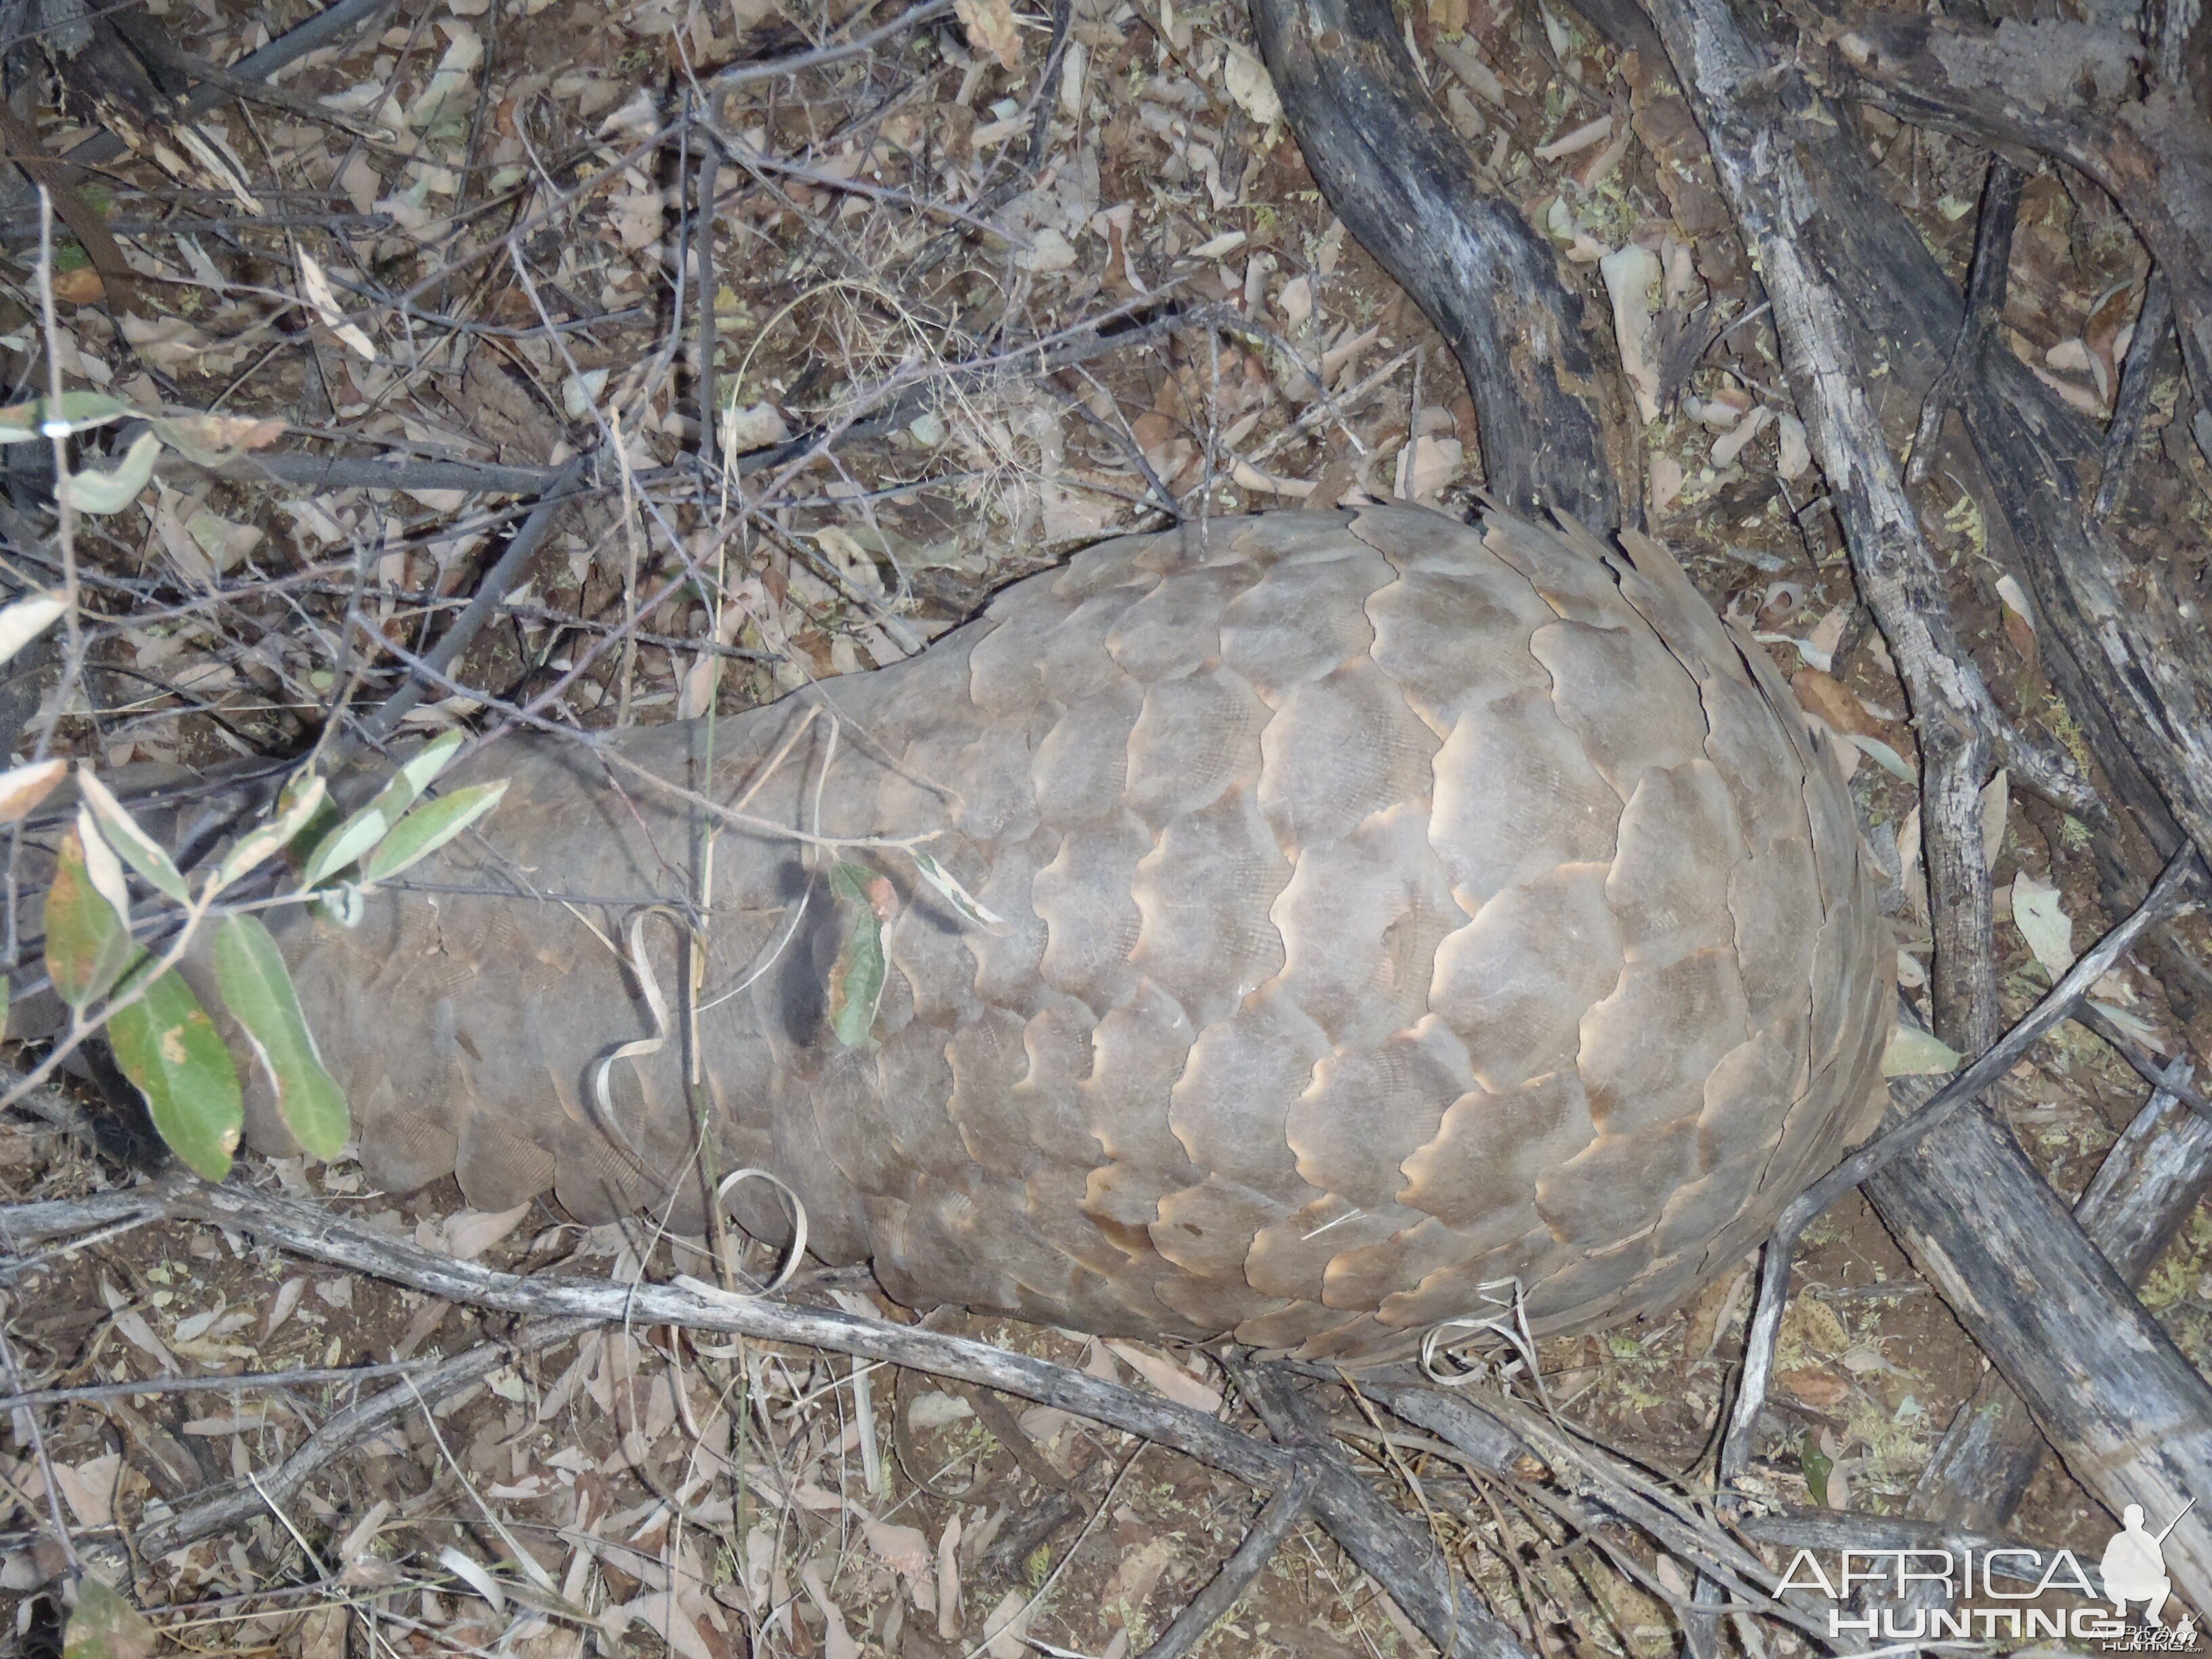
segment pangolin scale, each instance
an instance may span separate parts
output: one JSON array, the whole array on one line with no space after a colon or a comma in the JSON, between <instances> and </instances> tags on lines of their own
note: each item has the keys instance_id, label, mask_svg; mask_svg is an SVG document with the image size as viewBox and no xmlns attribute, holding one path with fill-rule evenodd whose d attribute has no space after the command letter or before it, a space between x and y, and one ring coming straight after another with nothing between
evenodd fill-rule
<instances>
[{"instance_id":1,"label":"pangolin scale","mask_svg":"<svg viewBox=\"0 0 2212 1659\"><path fill-rule=\"evenodd\" d=\"M1840 775L1758 647L1723 626L1662 548L1629 534L1624 553L1493 513L1474 525L1399 507L1221 520L1103 544L1021 583L915 658L715 723L632 730L608 752L535 738L492 746L470 774L513 781L485 832L411 872L438 890L373 894L356 927L306 914L281 932L323 1054L352 1100L369 1178L398 1190L454 1174L471 1206L499 1211L547 1192L586 1220L643 1210L696 1231L705 1212L679 1037L656 1045L646 982L672 1003L683 974L674 917L695 884L692 811L647 774L742 806L714 836L707 961L695 1018L713 1166L769 1170L803 1202L815 1253L872 1266L890 1294L1105 1334L1213 1339L1340 1358L1402 1352L1437 1321L1491 1313L1516 1293L1537 1333L1593 1327L1666 1306L1738 1260L1863 1123L1888 1027L1894 954ZM848 927L825 875L836 859L870 865L896 892L881 1006L860 1046L832 1034L828 987ZM966 920L893 845L919 837L1005 928ZM769 1182L742 1182L730 1197L739 1225L771 1243L788 1237L788 1206ZM256 1143L284 1144L265 1097L248 1103Z\"/></svg>"}]
</instances>

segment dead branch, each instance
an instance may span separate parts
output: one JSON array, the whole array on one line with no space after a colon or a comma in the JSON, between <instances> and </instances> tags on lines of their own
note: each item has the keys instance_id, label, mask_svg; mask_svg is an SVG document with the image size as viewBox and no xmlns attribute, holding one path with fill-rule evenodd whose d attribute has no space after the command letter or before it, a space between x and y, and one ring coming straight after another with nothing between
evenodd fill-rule
<instances>
[{"instance_id":1,"label":"dead branch","mask_svg":"<svg viewBox=\"0 0 2212 1659\"><path fill-rule=\"evenodd\" d=\"M2142 907L2094 946L2042 1000L1999 1042L1884 1134L1846 1159L1784 1209L1762 1257L1759 1302L1747 1338L1742 1376L1721 1452L1718 1483L1724 1496L1749 1467L1759 1414L1764 1405L1787 1290L1792 1248L1805 1225L1852 1188L1902 1167L1926 1169L1922 1150L1957 1123L1967 1127L1945 1139L1984 1165L2015 1173L2007 1159L2017 1159L2031 1189L2007 1196L2042 1209L2057 1202L2010 1139L1963 1110L2045 1034L2069 1017L2069 1010L2160 915L2188 897L2197 868L2192 852L2177 854ZM1923 1222L1915 1259L1937 1258L1947 1295L1970 1329L1984 1309L2019 1299L2017 1285L1998 1277L1969 1291L1956 1264L1987 1251L1992 1231L1986 1188L1973 1204L1954 1212L1937 1243ZM2172 1346L2133 1297L2124 1291L2100 1303L2081 1298L2068 1316L2100 1334L2080 1336L2072 1352L2080 1365L2139 1334L2148 1347ZM2092 1281L2111 1276L2095 1247L2060 1209L2051 1247ZM2212 1394L2175 1350L2171 1354L2188 1378L2161 1418L2184 1421L2203 1396L2207 1434L2212 1436ZM2085 1390L2078 1379L2065 1391L2074 1398L2042 1406L2039 1416L2074 1418L2094 1412L2096 1390ZM1917 1217L1942 1213L1942 1205L1908 1177L1887 1182L1887 1189L1912 1188L1895 1200ZM2007 1370L2034 1363L2002 1340L1984 1344L1994 1362ZM2132 1476L2100 1468L2102 1485L2130 1491ZM2106 1324L2138 1328L2125 1340ZM1893 1094L1911 1095L1910 1080L1893 1085ZM2084 1476L2099 1491L2098 1478Z\"/></svg>"},{"instance_id":2,"label":"dead branch","mask_svg":"<svg viewBox=\"0 0 2212 1659\"><path fill-rule=\"evenodd\" d=\"M2121 372L2120 385L2104 448L2103 464L2097 492L2089 512L2092 520L2100 523L2108 519L2123 500L2138 448L2160 356L2172 337L2172 317L2170 291L2162 272L2154 268L2149 276Z\"/></svg>"},{"instance_id":3,"label":"dead branch","mask_svg":"<svg viewBox=\"0 0 2212 1659\"><path fill-rule=\"evenodd\" d=\"M362 722L360 740L373 744L394 731L405 714L420 702L437 678L453 665L499 609L506 597L527 570L568 503L579 491L590 463L589 454L579 453L559 471L532 511L510 538L507 546L483 575L470 602L424 656L422 668Z\"/></svg>"},{"instance_id":4,"label":"dead branch","mask_svg":"<svg viewBox=\"0 0 2212 1659\"><path fill-rule=\"evenodd\" d=\"M447 1299L536 1319L708 1329L861 1356L1042 1402L1169 1447L1272 1493L1285 1486L1303 1462L1337 1456L1335 1469L1322 1462L1315 1516L1361 1567L1376 1578L1443 1653L1478 1659L1532 1659L1509 1631L1459 1587L1436 1547L1364 1484L1332 1449L1271 1445L1188 1408L1060 1365L927 1329L731 1292L692 1279L628 1285L568 1275L518 1276L447 1256L357 1227L305 1202L175 1178L133 1190L127 1203L0 1206L0 1237L34 1242L135 1212L189 1220L249 1233L264 1243Z\"/></svg>"},{"instance_id":5,"label":"dead branch","mask_svg":"<svg viewBox=\"0 0 2212 1659\"><path fill-rule=\"evenodd\" d=\"M386 1426L455 1394L507 1364L513 1358L559 1346L592 1328L591 1320L562 1318L526 1329L508 1341L481 1345L416 1373L395 1387L333 1414L276 1469L246 1480L142 1530L133 1542L139 1555L155 1558L241 1524L286 1502L333 1457L356 1445Z\"/></svg>"},{"instance_id":6,"label":"dead branch","mask_svg":"<svg viewBox=\"0 0 2212 1659\"><path fill-rule=\"evenodd\" d=\"M1400 40L1395 12L1376 0L1252 0L1255 33L1308 165L1340 218L1430 317L1459 359L1475 404L1486 484L1504 505L1540 520L1549 507L1603 531L1624 522L1619 477L1633 475L1631 441L1615 376L1601 376L1590 353L1579 299L1559 281L1555 257L1512 204L1474 185L1471 156L1427 95Z\"/></svg>"},{"instance_id":7,"label":"dead branch","mask_svg":"<svg viewBox=\"0 0 2212 1659\"><path fill-rule=\"evenodd\" d=\"M1833 43L1867 95L1905 119L1936 125L1990 146L2016 146L2048 155L2086 173L2118 201L2167 277L2184 357L2201 403L2212 409L2212 228L2202 205L2212 197L2212 125L2184 84L2164 84L2155 75L2142 96L2130 95L2139 62L2151 56L2146 45L2133 38L2067 20L2006 21L1993 27L1954 19L1853 17L1836 31Z\"/></svg>"},{"instance_id":8,"label":"dead branch","mask_svg":"<svg viewBox=\"0 0 2212 1659\"><path fill-rule=\"evenodd\" d=\"M1946 416L1955 401L1957 382L1978 362L2003 308L2014 229L2027 179L2021 171L2001 156L1991 159L1984 182L1966 298L1966 312L1942 372L1924 395L1912 444L1907 478L1916 488L1925 483Z\"/></svg>"},{"instance_id":9,"label":"dead branch","mask_svg":"<svg viewBox=\"0 0 2212 1659\"><path fill-rule=\"evenodd\" d=\"M1354 1559L1389 1589L1401 1607L1445 1655L1519 1655L1526 1651L1512 1632L1477 1599L1408 1518L1384 1502L1352 1468L1325 1426L1300 1396L1287 1367L1232 1364L1230 1370L1244 1396L1277 1437L1318 1472L1312 1500L1316 1516Z\"/></svg>"},{"instance_id":10,"label":"dead branch","mask_svg":"<svg viewBox=\"0 0 2212 1659\"><path fill-rule=\"evenodd\" d=\"M2166 1090L2155 1091L2111 1150L2075 1209L2075 1218L2124 1281L2137 1285L2212 1185L2212 1124ZM2047 1449L2032 1416L2000 1373L1993 1370L1954 1417L1917 1485L1907 1511L1919 1519L1942 1523L2002 1527L2017 1509ZM2176 1084L2185 1081L2191 1067L2183 1060L2169 1073Z\"/></svg>"},{"instance_id":11,"label":"dead branch","mask_svg":"<svg viewBox=\"0 0 2212 1659\"><path fill-rule=\"evenodd\" d=\"M1310 1508L1322 1472L1309 1461L1295 1466L1290 1483L1269 1499L1238 1547L1213 1578L1146 1651L1142 1659L1181 1659L1228 1615Z\"/></svg>"}]
</instances>

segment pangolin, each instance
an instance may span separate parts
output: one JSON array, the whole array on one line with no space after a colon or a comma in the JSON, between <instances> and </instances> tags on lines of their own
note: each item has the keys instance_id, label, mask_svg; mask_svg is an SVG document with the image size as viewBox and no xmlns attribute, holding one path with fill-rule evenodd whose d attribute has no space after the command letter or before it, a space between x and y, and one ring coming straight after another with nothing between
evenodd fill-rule
<instances>
[{"instance_id":1,"label":"pangolin","mask_svg":"<svg viewBox=\"0 0 2212 1659\"><path fill-rule=\"evenodd\" d=\"M705 1222L706 1171L769 1170L728 1193L744 1232L781 1243L803 1205L811 1249L830 1262L866 1262L903 1304L960 1304L1087 1332L1237 1342L1320 1357L1402 1352L1435 1324L1518 1305L1537 1334L1586 1328L1662 1309L1735 1262L1863 1125L1888 1030L1895 954L1840 773L1758 646L1722 623L1662 547L1628 532L1614 551L1576 529L1387 507L1222 519L1106 542L1002 591L982 615L904 662L828 681L751 712L578 742L533 738L493 745L447 780L508 778L503 806L348 927L305 910L278 930L325 1060L350 1096L368 1177L393 1190L454 1176L471 1206L500 1211L546 1193L586 1221L642 1211L694 1231ZM866 870L887 962L872 1024L836 1030L833 983L853 922L830 876L840 863ZM285 1136L265 1097L249 1102L249 1138L281 1151ZM686 1006L685 918L696 915L704 965ZM921 878L917 847L976 902Z\"/></svg>"}]
</instances>

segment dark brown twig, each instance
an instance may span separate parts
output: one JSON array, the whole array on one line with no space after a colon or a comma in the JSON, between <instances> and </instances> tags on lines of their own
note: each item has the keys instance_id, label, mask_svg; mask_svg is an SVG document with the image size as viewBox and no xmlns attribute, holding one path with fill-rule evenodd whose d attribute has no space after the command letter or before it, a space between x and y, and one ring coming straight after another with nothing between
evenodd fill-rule
<instances>
[{"instance_id":1,"label":"dark brown twig","mask_svg":"<svg viewBox=\"0 0 2212 1659\"><path fill-rule=\"evenodd\" d=\"M422 658L419 672L361 724L360 741L372 744L389 735L455 663L495 614L541 548L565 507L577 495L590 459L586 454L579 454L564 466L481 580L469 604Z\"/></svg>"}]
</instances>

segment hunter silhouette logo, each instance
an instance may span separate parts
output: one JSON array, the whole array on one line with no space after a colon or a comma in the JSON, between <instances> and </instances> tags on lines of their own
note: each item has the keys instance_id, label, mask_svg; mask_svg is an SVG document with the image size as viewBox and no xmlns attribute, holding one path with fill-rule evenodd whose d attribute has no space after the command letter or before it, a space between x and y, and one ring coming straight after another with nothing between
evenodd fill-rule
<instances>
[{"instance_id":1,"label":"hunter silhouette logo","mask_svg":"<svg viewBox=\"0 0 2212 1659\"><path fill-rule=\"evenodd\" d=\"M2123 1512L2123 1529L2111 1539L2101 1558L2100 1571L2106 1595L2118 1618L2125 1620L2130 1603L2142 1603L2144 1618L2151 1626L2164 1627L2160 1613L2171 1593L2172 1583L2165 1566L2162 1548L2164 1540L2196 1504L2192 1497L2179 1515L2155 1535L2147 1529L2143 1508L2129 1504ZM2180 1628L2193 1638L2194 1620L2185 1613Z\"/></svg>"}]
</instances>

